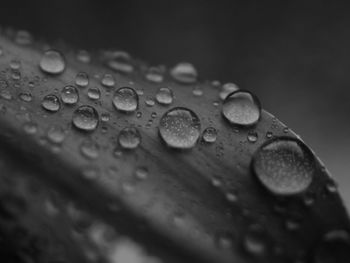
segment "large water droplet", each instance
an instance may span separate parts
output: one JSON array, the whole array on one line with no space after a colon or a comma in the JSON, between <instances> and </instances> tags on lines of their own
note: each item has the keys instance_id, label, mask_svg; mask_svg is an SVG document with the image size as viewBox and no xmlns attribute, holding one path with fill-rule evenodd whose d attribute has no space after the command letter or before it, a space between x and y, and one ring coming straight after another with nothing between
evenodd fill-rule
<instances>
[{"instance_id":1,"label":"large water droplet","mask_svg":"<svg viewBox=\"0 0 350 263\"><path fill-rule=\"evenodd\" d=\"M222 111L223 116L232 124L245 126L252 125L258 122L260 118L261 112L261 106L259 101L257 97L248 91L239 90L234 92L227 96L223 104Z\"/></svg>"},{"instance_id":2,"label":"large water droplet","mask_svg":"<svg viewBox=\"0 0 350 263\"><path fill-rule=\"evenodd\" d=\"M197 71L193 65L189 63L188 63L185 62L177 64L174 68L172 68L170 73L173 78L179 82L188 84L193 83L197 81Z\"/></svg>"},{"instance_id":3,"label":"large water droplet","mask_svg":"<svg viewBox=\"0 0 350 263\"><path fill-rule=\"evenodd\" d=\"M77 73L75 80L75 84L80 87L84 87L88 86L89 82L89 77L87 73L83 72L78 72L80 73Z\"/></svg>"},{"instance_id":4,"label":"large water droplet","mask_svg":"<svg viewBox=\"0 0 350 263\"><path fill-rule=\"evenodd\" d=\"M162 89L161 87L156 95L156 99L159 104L168 105L172 103L173 99L173 93L171 89L166 87L163 87Z\"/></svg>"},{"instance_id":5,"label":"large water droplet","mask_svg":"<svg viewBox=\"0 0 350 263\"><path fill-rule=\"evenodd\" d=\"M333 230L325 235L325 236L315 250L314 255L314 263L345 263L349 262L350 254L350 242L349 235L346 231L342 230Z\"/></svg>"},{"instance_id":6,"label":"large water droplet","mask_svg":"<svg viewBox=\"0 0 350 263\"><path fill-rule=\"evenodd\" d=\"M75 127L79 129L87 131L91 131L95 130L98 124L99 117L97 112L96 109L91 106L87 105L83 105L78 108L74 111L72 121Z\"/></svg>"},{"instance_id":7,"label":"large water droplet","mask_svg":"<svg viewBox=\"0 0 350 263\"><path fill-rule=\"evenodd\" d=\"M118 141L121 147L125 149L133 149L137 148L141 141L141 136L138 130L134 127L127 127L120 131L119 135L118 136Z\"/></svg>"},{"instance_id":8,"label":"large water droplet","mask_svg":"<svg viewBox=\"0 0 350 263\"><path fill-rule=\"evenodd\" d=\"M52 74L59 74L63 72L65 68L66 64L63 55L59 52L55 50L47 50L42 57L40 62L40 66L41 70L47 73Z\"/></svg>"},{"instance_id":9,"label":"large water droplet","mask_svg":"<svg viewBox=\"0 0 350 263\"><path fill-rule=\"evenodd\" d=\"M57 112L60 108L61 105L60 104L59 98L55 95L51 94L44 96L42 103L42 107L48 111L55 112Z\"/></svg>"},{"instance_id":10,"label":"large water droplet","mask_svg":"<svg viewBox=\"0 0 350 263\"><path fill-rule=\"evenodd\" d=\"M63 88L61 91L61 98L63 102L63 103L67 104L72 105L77 103L79 99L79 95L78 90L73 86L69 85L64 87Z\"/></svg>"},{"instance_id":11,"label":"large water droplet","mask_svg":"<svg viewBox=\"0 0 350 263\"><path fill-rule=\"evenodd\" d=\"M127 87L122 87L115 92L113 99L113 104L117 110L125 112L131 112L135 111L138 107L138 96L135 91L131 88Z\"/></svg>"},{"instance_id":12,"label":"large water droplet","mask_svg":"<svg viewBox=\"0 0 350 263\"><path fill-rule=\"evenodd\" d=\"M268 141L261 146L256 152L252 160L252 168L259 181L272 193L280 195L291 195L300 193L304 191L308 188L312 181L315 165L314 157L312 153L303 143L296 139L287 137L280 137Z\"/></svg>"},{"instance_id":13,"label":"large water droplet","mask_svg":"<svg viewBox=\"0 0 350 263\"><path fill-rule=\"evenodd\" d=\"M186 108L176 107L166 112L162 117L159 124L159 132L161 137L165 142L169 146L175 148L184 149L188 149L193 147L196 143L200 135L200 129L201 127L200 120L196 114L192 111Z\"/></svg>"}]
</instances>

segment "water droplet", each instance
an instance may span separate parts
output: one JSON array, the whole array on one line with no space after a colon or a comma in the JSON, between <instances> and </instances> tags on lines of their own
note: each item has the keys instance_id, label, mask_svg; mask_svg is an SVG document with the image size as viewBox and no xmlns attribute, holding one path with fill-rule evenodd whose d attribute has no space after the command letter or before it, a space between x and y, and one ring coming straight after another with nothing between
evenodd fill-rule
<instances>
[{"instance_id":1,"label":"water droplet","mask_svg":"<svg viewBox=\"0 0 350 263\"><path fill-rule=\"evenodd\" d=\"M20 80L21 78L21 72L17 70L13 70L11 74L12 79L16 80Z\"/></svg>"},{"instance_id":2,"label":"water droplet","mask_svg":"<svg viewBox=\"0 0 350 263\"><path fill-rule=\"evenodd\" d=\"M104 74L104 75L101 81L101 84L106 87L110 88L114 86L115 85L115 81L113 75L109 74Z\"/></svg>"},{"instance_id":3,"label":"water droplet","mask_svg":"<svg viewBox=\"0 0 350 263\"><path fill-rule=\"evenodd\" d=\"M31 34L27 31L23 30L19 30L16 35L15 38L15 42L20 45L28 45L32 43L33 41Z\"/></svg>"},{"instance_id":4,"label":"water droplet","mask_svg":"<svg viewBox=\"0 0 350 263\"><path fill-rule=\"evenodd\" d=\"M63 142L65 138L65 134L63 129L61 127L54 125L50 127L47 132L47 137L52 143L59 144Z\"/></svg>"},{"instance_id":5,"label":"water droplet","mask_svg":"<svg viewBox=\"0 0 350 263\"><path fill-rule=\"evenodd\" d=\"M168 105L172 103L173 99L173 93L171 89L166 87L162 87L164 88L160 88L156 95L156 99L159 104Z\"/></svg>"},{"instance_id":6,"label":"water droplet","mask_svg":"<svg viewBox=\"0 0 350 263\"><path fill-rule=\"evenodd\" d=\"M247 140L252 143L255 143L258 139L258 133L254 131L249 131L247 135Z\"/></svg>"},{"instance_id":7,"label":"water droplet","mask_svg":"<svg viewBox=\"0 0 350 263\"><path fill-rule=\"evenodd\" d=\"M89 77L87 73L83 72L78 72L80 73L77 73L75 80L75 84L80 87L87 87L89 83Z\"/></svg>"},{"instance_id":8,"label":"water droplet","mask_svg":"<svg viewBox=\"0 0 350 263\"><path fill-rule=\"evenodd\" d=\"M42 57L40 63L40 69L46 73L53 74L59 74L63 72L66 66L65 60L62 54L59 52L55 50L47 50Z\"/></svg>"},{"instance_id":9,"label":"water droplet","mask_svg":"<svg viewBox=\"0 0 350 263\"><path fill-rule=\"evenodd\" d=\"M264 240L261 233L253 231L249 233L248 233L245 238L244 241L244 247L248 253L249 253L255 256L260 256L265 253L266 247Z\"/></svg>"},{"instance_id":10,"label":"water droplet","mask_svg":"<svg viewBox=\"0 0 350 263\"><path fill-rule=\"evenodd\" d=\"M147 71L146 75L145 76L146 79L152 82L159 83L163 81L163 73L161 69L157 67L150 67Z\"/></svg>"},{"instance_id":11,"label":"water droplet","mask_svg":"<svg viewBox=\"0 0 350 263\"><path fill-rule=\"evenodd\" d=\"M10 61L10 67L11 69L16 70L20 69L21 65L21 64L20 60L14 59Z\"/></svg>"},{"instance_id":12,"label":"water droplet","mask_svg":"<svg viewBox=\"0 0 350 263\"><path fill-rule=\"evenodd\" d=\"M233 92L237 91L239 89L237 85L233 83L227 83L223 85L219 94L219 96L221 100L225 100L227 96L228 95Z\"/></svg>"},{"instance_id":13,"label":"water droplet","mask_svg":"<svg viewBox=\"0 0 350 263\"><path fill-rule=\"evenodd\" d=\"M226 192L226 198L228 201L232 203L237 202L238 199L236 194L232 192L228 192L227 194Z\"/></svg>"},{"instance_id":14,"label":"water droplet","mask_svg":"<svg viewBox=\"0 0 350 263\"><path fill-rule=\"evenodd\" d=\"M162 117L159 124L159 133L161 137L165 142L169 146L175 148L184 149L188 149L194 147L200 135L200 129L201 127L200 120L196 114L192 111L186 108L176 107L166 112Z\"/></svg>"},{"instance_id":15,"label":"water droplet","mask_svg":"<svg viewBox=\"0 0 350 263\"><path fill-rule=\"evenodd\" d=\"M203 90L201 88L197 87L192 90L193 95L198 97L203 95Z\"/></svg>"},{"instance_id":16,"label":"water droplet","mask_svg":"<svg viewBox=\"0 0 350 263\"><path fill-rule=\"evenodd\" d=\"M95 100L99 100L101 95L101 93L99 89L97 88L89 88L87 94L90 99Z\"/></svg>"},{"instance_id":17,"label":"water droplet","mask_svg":"<svg viewBox=\"0 0 350 263\"><path fill-rule=\"evenodd\" d=\"M125 112L131 112L135 111L138 107L138 96L135 91L131 88L127 87L122 87L115 92L113 99L113 104L117 110Z\"/></svg>"},{"instance_id":18,"label":"water droplet","mask_svg":"<svg viewBox=\"0 0 350 263\"><path fill-rule=\"evenodd\" d=\"M280 195L291 195L300 193L306 190L312 182L313 175L315 168L315 161L312 153L303 143L296 139L287 137L279 137L265 142L257 151L254 155L252 162L252 167L256 176L261 183L265 187L272 193Z\"/></svg>"},{"instance_id":19,"label":"water droplet","mask_svg":"<svg viewBox=\"0 0 350 263\"><path fill-rule=\"evenodd\" d=\"M147 178L148 176L148 171L147 167L138 167L135 172L136 179L137 177L138 179L143 180Z\"/></svg>"},{"instance_id":20,"label":"water droplet","mask_svg":"<svg viewBox=\"0 0 350 263\"><path fill-rule=\"evenodd\" d=\"M119 72L126 73L131 73L133 70L133 66L130 61L131 59L129 54L125 52L121 51L115 51L108 54L107 53L108 58L107 65L112 69Z\"/></svg>"},{"instance_id":21,"label":"water droplet","mask_svg":"<svg viewBox=\"0 0 350 263\"><path fill-rule=\"evenodd\" d=\"M44 97L41 104L44 109L51 112L57 112L60 108L61 107L59 99L56 95L50 94Z\"/></svg>"},{"instance_id":22,"label":"water droplet","mask_svg":"<svg viewBox=\"0 0 350 263\"><path fill-rule=\"evenodd\" d=\"M94 159L98 158L99 154L99 145L93 141L91 140L85 140L81 143L80 148L80 150L83 156L89 159Z\"/></svg>"},{"instance_id":23,"label":"water droplet","mask_svg":"<svg viewBox=\"0 0 350 263\"><path fill-rule=\"evenodd\" d=\"M61 98L63 102L63 103L67 104L72 105L77 103L79 99L79 95L78 90L73 86L69 85L64 87L63 88L61 91Z\"/></svg>"},{"instance_id":24,"label":"water droplet","mask_svg":"<svg viewBox=\"0 0 350 263\"><path fill-rule=\"evenodd\" d=\"M108 122L110 119L110 114L107 112L103 113L101 115L101 121L106 122Z\"/></svg>"},{"instance_id":25,"label":"water droplet","mask_svg":"<svg viewBox=\"0 0 350 263\"><path fill-rule=\"evenodd\" d=\"M318 245L315 250L314 255L314 263L345 263L349 262L350 254L350 240L348 232L344 230L333 230L325 235L322 241Z\"/></svg>"},{"instance_id":26,"label":"water droplet","mask_svg":"<svg viewBox=\"0 0 350 263\"><path fill-rule=\"evenodd\" d=\"M32 97L31 93L23 92L19 94L19 98L23 101L26 102L30 102L32 101Z\"/></svg>"},{"instance_id":27,"label":"water droplet","mask_svg":"<svg viewBox=\"0 0 350 263\"><path fill-rule=\"evenodd\" d=\"M137 148L141 141L141 136L138 130L134 127L127 127L120 131L119 135L118 136L118 141L121 147L125 149L133 149Z\"/></svg>"},{"instance_id":28,"label":"water droplet","mask_svg":"<svg viewBox=\"0 0 350 263\"><path fill-rule=\"evenodd\" d=\"M170 73L173 78L178 81L182 83L188 84L193 83L197 81L197 71L192 64L184 62L176 65L175 67L171 69Z\"/></svg>"},{"instance_id":29,"label":"water droplet","mask_svg":"<svg viewBox=\"0 0 350 263\"><path fill-rule=\"evenodd\" d=\"M202 137L204 141L208 143L212 143L216 141L217 137L217 130L213 127L210 127L206 128L203 132L203 133Z\"/></svg>"},{"instance_id":30,"label":"water droplet","mask_svg":"<svg viewBox=\"0 0 350 263\"><path fill-rule=\"evenodd\" d=\"M267 131L269 132L266 132L266 138L268 138L268 139L273 137L273 133L271 131Z\"/></svg>"},{"instance_id":31,"label":"water droplet","mask_svg":"<svg viewBox=\"0 0 350 263\"><path fill-rule=\"evenodd\" d=\"M38 128L36 123L32 122L29 122L25 123L23 127L24 131L28 134L35 134L37 132Z\"/></svg>"},{"instance_id":32,"label":"water droplet","mask_svg":"<svg viewBox=\"0 0 350 263\"><path fill-rule=\"evenodd\" d=\"M223 116L232 124L245 126L252 125L258 122L260 118L261 110L261 106L259 101L257 97L251 93L247 91L239 90L228 95L223 104L222 111Z\"/></svg>"},{"instance_id":33,"label":"water droplet","mask_svg":"<svg viewBox=\"0 0 350 263\"><path fill-rule=\"evenodd\" d=\"M1 98L2 98L6 100L12 100L13 97L12 97L11 93L7 90L1 90L0 93Z\"/></svg>"},{"instance_id":34,"label":"water droplet","mask_svg":"<svg viewBox=\"0 0 350 263\"><path fill-rule=\"evenodd\" d=\"M155 102L153 98L148 98L148 100L147 98L145 102L146 106L151 107L153 107L155 104Z\"/></svg>"},{"instance_id":35,"label":"water droplet","mask_svg":"<svg viewBox=\"0 0 350 263\"><path fill-rule=\"evenodd\" d=\"M233 243L233 239L231 235L227 233L221 233L217 235L217 241L216 241L219 248L224 249L230 249L232 247Z\"/></svg>"},{"instance_id":36,"label":"water droplet","mask_svg":"<svg viewBox=\"0 0 350 263\"><path fill-rule=\"evenodd\" d=\"M77 52L77 60L84 63L89 63L91 59L90 54L85 50L81 50Z\"/></svg>"},{"instance_id":37,"label":"water droplet","mask_svg":"<svg viewBox=\"0 0 350 263\"><path fill-rule=\"evenodd\" d=\"M95 130L98 124L99 117L97 112L96 109L91 106L87 105L83 105L78 108L74 111L72 121L75 127L79 129L87 131L91 131Z\"/></svg>"}]
</instances>

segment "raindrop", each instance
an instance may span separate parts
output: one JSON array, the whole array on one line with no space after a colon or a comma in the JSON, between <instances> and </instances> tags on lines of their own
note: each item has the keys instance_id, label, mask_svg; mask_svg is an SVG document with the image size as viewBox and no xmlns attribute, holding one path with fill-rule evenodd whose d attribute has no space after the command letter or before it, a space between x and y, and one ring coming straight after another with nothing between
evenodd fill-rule
<instances>
[{"instance_id":1,"label":"raindrop","mask_svg":"<svg viewBox=\"0 0 350 263\"><path fill-rule=\"evenodd\" d=\"M15 42L20 45L28 45L32 43L33 41L31 34L27 31L23 30L19 30L16 35L15 38Z\"/></svg>"},{"instance_id":2,"label":"raindrop","mask_svg":"<svg viewBox=\"0 0 350 263\"><path fill-rule=\"evenodd\" d=\"M147 71L146 75L145 76L146 79L152 82L159 83L163 81L163 73L161 69L157 67L150 67Z\"/></svg>"},{"instance_id":3,"label":"raindrop","mask_svg":"<svg viewBox=\"0 0 350 263\"><path fill-rule=\"evenodd\" d=\"M101 81L101 84L106 87L110 88L114 86L115 85L115 81L113 75L109 74L104 74L104 75Z\"/></svg>"},{"instance_id":4,"label":"raindrop","mask_svg":"<svg viewBox=\"0 0 350 263\"><path fill-rule=\"evenodd\" d=\"M125 149L133 149L137 148L141 141L141 136L138 130L134 127L128 127L121 130L118 136L118 141L121 147Z\"/></svg>"},{"instance_id":5,"label":"raindrop","mask_svg":"<svg viewBox=\"0 0 350 263\"><path fill-rule=\"evenodd\" d=\"M222 113L225 118L232 124L246 126L255 124L259 121L261 113L261 106L259 101L257 97L251 93L247 91L240 90L235 92L234 92L227 96L223 104L222 109Z\"/></svg>"},{"instance_id":6,"label":"raindrop","mask_svg":"<svg viewBox=\"0 0 350 263\"><path fill-rule=\"evenodd\" d=\"M73 86L69 85L64 87L63 88L61 91L61 98L63 102L63 103L67 104L72 105L77 103L79 99L79 95L78 90Z\"/></svg>"},{"instance_id":7,"label":"raindrop","mask_svg":"<svg viewBox=\"0 0 350 263\"><path fill-rule=\"evenodd\" d=\"M56 95L50 94L44 97L41 104L44 109L51 112L56 112L60 109L61 105L59 99Z\"/></svg>"},{"instance_id":8,"label":"raindrop","mask_svg":"<svg viewBox=\"0 0 350 263\"><path fill-rule=\"evenodd\" d=\"M65 68L66 64L63 55L59 52L55 50L47 50L42 57L40 63L40 69L46 73L53 74L59 74L63 72Z\"/></svg>"},{"instance_id":9,"label":"raindrop","mask_svg":"<svg viewBox=\"0 0 350 263\"><path fill-rule=\"evenodd\" d=\"M131 88L127 87L122 87L115 92L113 99L113 104L117 110L125 112L131 112L135 111L138 107L138 96L135 91Z\"/></svg>"},{"instance_id":10,"label":"raindrop","mask_svg":"<svg viewBox=\"0 0 350 263\"><path fill-rule=\"evenodd\" d=\"M87 73L83 72L78 72L80 73L77 73L75 80L75 84L80 87L87 87L89 83L89 77Z\"/></svg>"},{"instance_id":11,"label":"raindrop","mask_svg":"<svg viewBox=\"0 0 350 263\"><path fill-rule=\"evenodd\" d=\"M94 159L98 158L99 154L99 145L95 142L91 140L85 140L81 143L80 148L81 154L85 157L89 159Z\"/></svg>"},{"instance_id":12,"label":"raindrop","mask_svg":"<svg viewBox=\"0 0 350 263\"><path fill-rule=\"evenodd\" d=\"M136 179L137 177L138 179L143 180L147 178L148 176L148 171L147 167L138 167L135 172Z\"/></svg>"},{"instance_id":13,"label":"raindrop","mask_svg":"<svg viewBox=\"0 0 350 263\"><path fill-rule=\"evenodd\" d=\"M326 234L321 242L319 243L314 252L314 263L345 263L349 262L350 254L350 240L348 232L344 230L332 230Z\"/></svg>"},{"instance_id":14,"label":"raindrop","mask_svg":"<svg viewBox=\"0 0 350 263\"><path fill-rule=\"evenodd\" d=\"M91 59L90 55L87 51L83 50L81 50L77 52L77 60L84 63L89 63Z\"/></svg>"},{"instance_id":15,"label":"raindrop","mask_svg":"<svg viewBox=\"0 0 350 263\"><path fill-rule=\"evenodd\" d=\"M108 54L107 53L108 59L107 65L112 69L119 72L126 73L130 73L134 70L133 66L130 61L131 59L129 54L125 52L121 51L115 51Z\"/></svg>"},{"instance_id":16,"label":"raindrop","mask_svg":"<svg viewBox=\"0 0 350 263\"><path fill-rule=\"evenodd\" d=\"M237 85L233 83L227 83L223 85L219 94L219 96L221 100L225 100L227 96L228 95L233 92L237 91L239 89Z\"/></svg>"},{"instance_id":17,"label":"raindrop","mask_svg":"<svg viewBox=\"0 0 350 263\"><path fill-rule=\"evenodd\" d=\"M208 143L212 143L216 141L217 137L217 130L213 127L210 127L206 128L203 132L203 136L202 134L203 141L207 142Z\"/></svg>"},{"instance_id":18,"label":"raindrop","mask_svg":"<svg viewBox=\"0 0 350 263\"><path fill-rule=\"evenodd\" d=\"M23 92L24 93L20 93L19 96L20 99L25 102L30 102L32 101L32 97L31 93Z\"/></svg>"},{"instance_id":19,"label":"raindrop","mask_svg":"<svg viewBox=\"0 0 350 263\"><path fill-rule=\"evenodd\" d=\"M91 131L95 130L98 124L99 117L97 112L96 109L91 106L87 105L83 105L78 108L74 111L72 121L75 127L79 129L87 131Z\"/></svg>"},{"instance_id":20,"label":"raindrop","mask_svg":"<svg viewBox=\"0 0 350 263\"><path fill-rule=\"evenodd\" d=\"M90 99L95 100L99 100L101 95L101 93L99 89L97 88L89 88L87 94Z\"/></svg>"},{"instance_id":21,"label":"raindrop","mask_svg":"<svg viewBox=\"0 0 350 263\"><path fill-rule=\"evenodd\" d=\"M159 104L168 105L172 103L173 101L173 93L171 89L166 87L162 87L164 88L160 88L156 95L156 99Z\"/></svg>"},{"instance_id":22,"label":"raindrop","mask_svg":"<svg viewBox=\"0 0 350 263\"><path fill-rule=\"evenodd\" d=\"M201 127L200 120L196 114L192 111L186 108L180 107L176 107L166 112L162 117L159 124L159 133L161 137L165 142L169 146L175 148L184 149L188 149L194 147L200 135L200 129Z\"/></svg>"},{"instance_id":23,"label":"raindrop","mask_svg":"<svg viewBox=\"0 0 350 263\"><path fill-rule=\"evenodd\" d=\"M197 81L197 71L193 65L189 63L183 62L178 64L173 68L171 69L170 73L173 78L178 81L182 83L188 84L193 83Z\"/></svg>"},{"instance_id":24,"label":"raindrop","mask_svg":"<svg viewBox=\"0 0 350 263\"><path fill-rule=\"evenodd\" d=\"M258 139L258 133L255 131L249 131L247 135L247 140L251 143L255 143Z\"/></svg>"},{"instance_id":25,"label":"raindrop","mask_svg":"<svg viewBox=\"0 0 350 263\"><path fill-rule=\"evenodd\" d=\"M312 181L315 165L314 157L312 153L303 143L296 139L288 137L281 137L272 139L263 144L255 153L252 162L252 167L256 176L263 186L267 188L272 193L280 195L291 195L300 193L304 191L308 188Z\"/></svg>"},{"instance_id":26,"label":"raindrop","mask_svg":"<svg viewBox=\"0 0 350 263\"><path fill-rule=\"evenodd\" d=\"M63 142L65 138L65 134L64 130L61 127L54 125L50 127L47 132L47 137L52 143L59 144Z\"/></svg>"}]
</instances>

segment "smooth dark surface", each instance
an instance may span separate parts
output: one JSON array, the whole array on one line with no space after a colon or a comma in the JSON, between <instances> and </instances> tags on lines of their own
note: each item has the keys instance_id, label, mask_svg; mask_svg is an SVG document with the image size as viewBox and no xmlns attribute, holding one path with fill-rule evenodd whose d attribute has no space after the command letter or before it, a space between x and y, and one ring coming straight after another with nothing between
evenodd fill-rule
<instances>
[{"instance_id":1,"label":"smooth dark surface","mask_svg":"<svg viewBox=\"0 0 350 263\"><path fill-rule=\"evenodd\" d=\"M338 179L342 191L350 207L350 191L346 191L350 186L349 138L350 130L348 115L350 111L350 77L348 73L350 66L350 25L349 8L347 2L303 1L295 1L288 3L284 1L274 1L267 4L262 1L183 1L52 1L38 0L21 3L14 1L1 4L0 23L31 31L34 35L54 40L61 39L80 48L90 49L118 47L155 65L162 63L171 66L180 61L188 61L194 63L203 78L235 82L242 88L251 90L258 95L264 108L273 113L294 130L311 146L324 161L329 169Z\"/></svg>"}]
</instances>

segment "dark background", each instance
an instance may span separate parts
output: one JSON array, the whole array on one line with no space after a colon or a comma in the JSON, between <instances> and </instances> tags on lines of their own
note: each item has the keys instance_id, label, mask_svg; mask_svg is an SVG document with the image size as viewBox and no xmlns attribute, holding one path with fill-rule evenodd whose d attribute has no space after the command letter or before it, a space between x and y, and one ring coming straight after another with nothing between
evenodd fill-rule
<instances>
[{"instance_id":1,"label":"dark background","mask_svg":"<svg viewBox=\"0 0 350 263\"><path fill-rule=\"evenodd\" d=\"M153 65L163 64L171 66L180 61L189 61L195 65L202 78L235 82L242 88L250 89L259 96L265 109L273 113L298 133L318 154L338 180L342 192L350 205L350 138L350 73L350 9L345 1L291 1L213 1L107 1L41 1L12 2L1 2L0 24L28 30L36 36L48 38L53 41L62 39L78 48L90 50L98 48L121 48Z\"/></svg>"}]
</instances>

